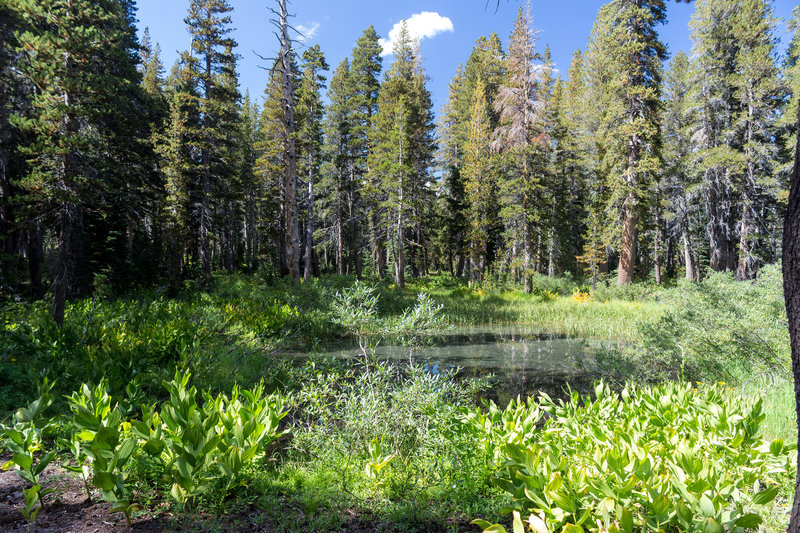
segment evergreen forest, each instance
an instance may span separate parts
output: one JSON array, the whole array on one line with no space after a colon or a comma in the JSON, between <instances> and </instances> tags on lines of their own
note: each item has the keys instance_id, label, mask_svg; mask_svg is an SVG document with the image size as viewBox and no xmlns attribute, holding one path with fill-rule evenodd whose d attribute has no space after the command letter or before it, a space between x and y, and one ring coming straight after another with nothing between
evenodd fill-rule
<instances>
[{"instance_id":1,"label":"evergreen forest","mask_svg":"<svg viewBox=\"0 0 800 533\"><path fill-rule=\"evenodd\" d=\"M458 8L517 13L510 35L481 35L450 76L448 96L436 110L420 41L404 20L387 56L376 28L354 29L352 52L337 65L294 28L288 0L264 0L263 94L241 89L241 55L230 0L186 0L185 18L173 24L192 38L173 65L165 65L160 45L138 24L136 0L0 0L0 531L404 531L582 533L800 531L795 381L800 375L800 347L786 256L795 185L800 186L800 6L782 21L770 0L692 0L691 49L670 51L660 35L675 4L666 0L611 0L598 8L593 28L568 65L556 65L534 22L536 4L515 1L466 4Z\"/></svg>"}]
</instances>

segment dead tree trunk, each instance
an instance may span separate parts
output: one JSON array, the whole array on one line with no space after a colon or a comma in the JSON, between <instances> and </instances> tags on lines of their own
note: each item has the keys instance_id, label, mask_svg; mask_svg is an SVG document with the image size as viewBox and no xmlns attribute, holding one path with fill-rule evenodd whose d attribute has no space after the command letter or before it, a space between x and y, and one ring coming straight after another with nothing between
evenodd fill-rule
<instances>
[{"instance_id":1,"label":"dead tree trunk","mask_svg":"<svg viewBox=\"0 0 800 533\"><path fill-rule=\"evenodd\" d=\"M289 35L287 0L279 0L280 12L280 27L281 35L280 64L282 80L282 98L285 153L284 163L285 167L284 182L285 235L284 233L286 269L288 273L295 281L299 281L299 227L296 194L297 190L295 137L294 102L291 41Z\"/></svg>"}]
</instances>

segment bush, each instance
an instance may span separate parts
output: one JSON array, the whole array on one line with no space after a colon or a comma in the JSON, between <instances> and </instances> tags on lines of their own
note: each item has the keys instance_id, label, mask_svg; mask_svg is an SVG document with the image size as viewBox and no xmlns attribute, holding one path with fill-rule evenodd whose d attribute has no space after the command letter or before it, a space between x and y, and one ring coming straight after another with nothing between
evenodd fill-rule
<instances>
[{"instance_id":1,"label":"bush","mask_svg":"<svg viewBox=\"0 0 800 533\"><path fill-rule=\"evenodd\" d=\"M433 492L452 494L474 491L477 480L484 481L472 447L472 440L456 416L458 407L471 406L486 382L461 382L454 379L453 373L433 374L418 366L409 366L401 371L385 363L374 361L367 367L346 367L338 365L324 369L313 363L307 364L305 386L295 394L293 455L302 457L303 462L309 459L321 470L340 470L341 491L351 491L356 485L370 484L380 493L396 501L414 501Z\"/></svg>"},{"instance_id":2,"label":"bush","mask_svg":"<svg viewBox=\"0 0 800 533\"><path fill-rule=\"evenodd\" d=\"M514 401L503 412L491 403L487 412L467 409L463 418L481 442L489 460L497 467L495 483L512 496L515 503L514 520L515 531L613 532L674 531L733 532L756 528L762 521L759 511L774 500L782 483L787 482L793 465L792 446L778 439L768 444L758 436L764 417L761 400L745 401L717 386L696 388L672 383L646 389L628 385L618 394L599 382L593 401L573 393L569 402L555 402L542 393L538 400ZM478 519L474 522L488 531L506 531L503 527Z\"/></svg>"},{"instance_id":3,"label":"bush","mask_svg":"<svg viewBox=\"0 0 800 533\"><path fill-rule=\"evenodd\" d=\"M661 319L640 324L640 357L650 379L683 377L690 380L730 380L760 372L785 376L789 369L790 351L780 268L777 264L764 267L755 282L737 282L730 274L714 273L701 283L681 283L678 288L664 292L663 299L667 305L667 310Z\"/></svg>"}]
</instances>

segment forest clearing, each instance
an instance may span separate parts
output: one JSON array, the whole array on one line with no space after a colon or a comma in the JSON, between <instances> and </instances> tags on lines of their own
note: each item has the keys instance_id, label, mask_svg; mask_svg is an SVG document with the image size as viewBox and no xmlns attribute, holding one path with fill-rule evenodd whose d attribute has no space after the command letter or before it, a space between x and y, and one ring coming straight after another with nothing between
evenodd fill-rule
<instances>
[{"instance_id":1,"label":"forest clearing","mask_svg":"<svg viewBox=\"0 0 800 533\"><path fill-rule=\"evenodd\" d=\"M248 2L122 0L0 0L0 531L531 532L587 533L800 531L800 484L796 484L800 367L800 9L787 0L583 0L573 14L553 3L448 1L333 7L323 0Z\"/></svg>"}]
</instances>

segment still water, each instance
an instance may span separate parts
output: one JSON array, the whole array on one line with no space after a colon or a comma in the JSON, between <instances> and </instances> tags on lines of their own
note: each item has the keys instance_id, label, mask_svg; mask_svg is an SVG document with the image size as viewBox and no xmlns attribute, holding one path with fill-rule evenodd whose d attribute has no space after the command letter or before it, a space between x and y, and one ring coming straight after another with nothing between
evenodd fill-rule
<instances>
[{"instance_id":1,"label":"still water","mask_svg":"<svg viewBox=\"0 0 800 533\"><path fill-rule=\"evenodd\" d=\"M492 387L488 396L503 402L512 397L543 391L554 396L562 396L567 383L575 390L586 391L597 376L591 369L592 353L604 346L598 342L543 333L525 328L472 327L455 329L421 338L421 345L408 346L385 340L375 348L375 354L381 359L401 364L410 363L421 365L429 372L438 373L459 368L458 376L463 378L491 376ZM363 354L357 346L340 347L323 349L317 352L318 356L350 360L363 359Z\"/></svg>"}]
</instances>

